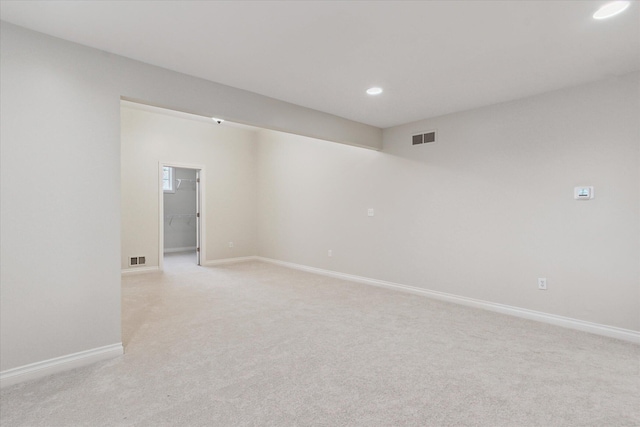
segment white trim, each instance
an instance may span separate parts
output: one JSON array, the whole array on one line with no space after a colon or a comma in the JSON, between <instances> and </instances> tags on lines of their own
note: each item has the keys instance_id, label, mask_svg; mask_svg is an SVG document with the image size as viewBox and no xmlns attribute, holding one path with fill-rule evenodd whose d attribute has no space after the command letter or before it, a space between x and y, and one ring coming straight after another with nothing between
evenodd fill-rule
<instances>
[{"instance_id":1,"label":"white trim","mask_svg":"<svg viewBox=\"0 0 640 427\"><path fill-rule=\"evenodd\" d=\"M114 358L124 354L122 343L118 343L71 354L26 365L0 372L0 387L5 387L26 381L43 377L60 372L88 365L96 362Z\"/></svg>"},{"instance_id":2,"label":"white trim","mask_svg":"<svg viewBox=\"0 0 640 427\"><path fill-rule=\"evenodd\" d=\"M221 265L238 263L257 260L266 261L267 259L255 256L249 256L245 257L239 257L222 259L214 260L209 260L202 263L203 266L216 266Z\"/></svg>"},{"instance_id":3,"label":"white trim","mask_svg":"<svg viewBox=\"0 0 640 427\"><path fill-rule=\"evenodd\" d=\"M640 332L571 318L502 304L455 295L436 291L353 275L296 264L263 257L252 257L254 259L286 267L364 284L388 288L416 294L440 300L500 313L517 317L541 322L576 330L636 343L640 343Z\"/></svg>"},{"instance_id":4,"label":"white trim","mask_svg":"<svg viewBox=\"0 0 640 427\"><path fill-rule=\"evenodd\" d=\"M196 246L192 246L194 247L190 247L170 248L165 248L164 251L165 255L167 253L188 252L195 252L196 250Z\"/></svg>"},{"instance_id":5,"label":"white trim","mask_svg":"<svg viewBox=\"0 0 640 427\"><path fill-rule=\"evenodd\" d=\"M148 267L134 267L126 269L122 269L121 272L122 275L134 274L145 273L159 272L160 270L158 266L150 266Z\"/></svg>"}]
</instances>

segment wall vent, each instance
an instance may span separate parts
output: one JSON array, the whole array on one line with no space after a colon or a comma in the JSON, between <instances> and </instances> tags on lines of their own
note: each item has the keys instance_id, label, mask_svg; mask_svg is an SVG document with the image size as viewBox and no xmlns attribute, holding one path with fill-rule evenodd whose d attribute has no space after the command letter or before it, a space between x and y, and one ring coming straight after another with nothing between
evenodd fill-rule
<instances>
[{"instance_id":1,"label":"wall vent","mask_svg":"<svg viewBox=\"0 0 640 427\"><path fill-rule=\"evenodd\" d=\"M412 135L412 145L417 145L425 143L431 143L436 141L436 132L434 129L433 131L423 132L425 133L416 134Z\"/></svg>"},{"instance_id":2,"label":"wall vent","mask_svg":"<svg viewBox=\"0 0 640 427\"><path fill-rule=\"evenodd\" d=\"M146 257L144 256L141 256L137 257L130 257L129 260L129 264L130 266L134 266L145 265L146 261Z\"/></svg>"}]
</instances>

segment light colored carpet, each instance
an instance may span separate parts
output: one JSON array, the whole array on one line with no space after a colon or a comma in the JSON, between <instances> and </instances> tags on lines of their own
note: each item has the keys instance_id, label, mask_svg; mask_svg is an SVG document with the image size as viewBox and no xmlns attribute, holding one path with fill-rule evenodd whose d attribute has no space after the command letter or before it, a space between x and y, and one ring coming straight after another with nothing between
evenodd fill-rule
<instances>
[{"instance_id":1,"label":"light colored carpet","mask_svg":"<svg viewBox=\"0 0 640 427\"><path fill-rule=\"evenodd\" d=\"M338 280L258 262L251 262L212 268L197 267L180 255L166 258L166 272L123 277L123 334L126 354L120 358L1 390L1 426L604 426L640 426L640 347L629 343L375 287Z\"/></svg>"}]
</instances>

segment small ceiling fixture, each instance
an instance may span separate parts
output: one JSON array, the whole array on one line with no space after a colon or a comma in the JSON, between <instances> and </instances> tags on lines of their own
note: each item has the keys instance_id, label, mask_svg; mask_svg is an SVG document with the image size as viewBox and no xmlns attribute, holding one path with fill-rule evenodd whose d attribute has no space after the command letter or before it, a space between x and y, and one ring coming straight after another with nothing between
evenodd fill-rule
<instances>
[{"instance_id":1,"label":"small ceiling fixture","mask_svg":"<svg viewBox=\"0 0 640 427\"><path fill-rule=\"evenodd\" d=\"M593 14L593 18L599 20L608 18L618 14L622 12L628 8L630 4L630 1L615 1L607 3L600 8Z\"/></svg>"},{"instance_id":2,"label":"small ceiling fixture","mask_svg":"<svg viewBox=\"0 0 640 427\"><path fill-rule=\"evenodd\" d=\"M219 124L220 124L225 121L223 120L225 119L223 119L212 117L212 120Z\"/></svg>"},{"instance_id":3,"label":"small ceiling fixture","mask_svg":"<svg viewBox=\"0 0 640 427\"><path fill-rule=\"evenodd\" d=\"M366 93L370 95L378 95L382 93L383 91L383 89L379 87L372 87L368 89L367 89Z\"/></svg>"}]
</instances>

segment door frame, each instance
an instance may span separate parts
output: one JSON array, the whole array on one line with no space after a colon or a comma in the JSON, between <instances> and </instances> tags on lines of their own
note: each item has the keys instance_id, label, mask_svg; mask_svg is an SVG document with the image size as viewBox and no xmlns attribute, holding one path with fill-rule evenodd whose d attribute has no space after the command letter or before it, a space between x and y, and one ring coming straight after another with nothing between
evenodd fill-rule
<instances>
[{"instance_id":1,"label":"door frame","mask_svg":"<svg viewBox=\"0 0 640 427\"><path fill-rule=\"evenodd\" d=\"M164 204L163 177L163 167L170 167L196 170L196 175L200 181L196 183L196 210L199 215L196 219L197 228L196 235L196 243L199 248L197 255L197 264L202 265L206 259L206 252L204 235L206 237L206 214L205 209L207 204L202 201L206 200L205 195L205 165L181 163L170 161L160 161L158 164L158 188L159 192L158 215L159 224L158 255L158 269L163 272L164 256Z\"/></svg>"}]
</instances>

